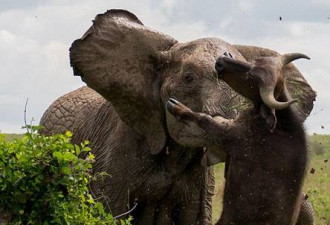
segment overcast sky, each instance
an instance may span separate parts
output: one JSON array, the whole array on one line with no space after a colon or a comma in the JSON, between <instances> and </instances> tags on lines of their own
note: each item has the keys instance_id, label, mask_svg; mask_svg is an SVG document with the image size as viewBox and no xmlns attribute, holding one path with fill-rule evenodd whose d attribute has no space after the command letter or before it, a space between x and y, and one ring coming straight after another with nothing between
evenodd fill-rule
<instances>
[{"instance_id":1,"label":"overcast sky","mask_svg":"<svg viewBox=\"0 0 330 225\"><path fill-rule=\"evenodd\" d=\"M273 1L251 0L176 0L56 0L0 0L0 130L5 133L18 132L25 132L20 128L24 123L24 106L28 97L27 116L28 121L34 118L34 125L38 123L45 109L58 97L83 85L79 77L74 77L69 62L68 50L73 40L81 37L91 24L91 20L98 14L112 8L120 8L129 10L138 16L145 25L168 34L183 42L205 37L219 37L233 44L254 45L273 49L281 53L296 52L301 52L310 56L312 60L298 60L295 64L318 94L314 109L306 123L307 133L330 133L330 53L330 0L279 0Z\"/></svg>"}]
</instances>

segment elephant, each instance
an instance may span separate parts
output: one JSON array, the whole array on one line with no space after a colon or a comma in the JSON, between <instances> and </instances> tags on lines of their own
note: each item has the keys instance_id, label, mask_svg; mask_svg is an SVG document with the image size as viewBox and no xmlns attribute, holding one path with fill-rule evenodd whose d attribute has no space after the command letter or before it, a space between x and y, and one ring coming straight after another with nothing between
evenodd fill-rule
<instances>
[{"instance_id":1,"label":"elephant","mask_svg":"<svg viewBox=\"0 0 330 225\"><path fill-rule=\"evenodd\" d=\"M203 130L197 127L187 129L184 123L177 123L175 118L166 110L166 102L170 97L178 99L195 111L201 111L213 116L220 115L226 118L234 118L241 107L246 104L246 100L230 89L225 83L218 80L214 66L217 57L227 52L240 61L249 60L260 54L278 54L274 51L256 47L232 45L218 38L203 38L184 43L180 43L172 37L147 27L131 12L120 9L113 9L96 16L93 24L81 38L74 41L70 49L70 60L74 75L80 76L87 85L71 92L55 100L45 112L39 124L43 127L42 133L49 135L69 131L73 132L72 143L79 143L88 139L95 158L93 169L94 175L104 171L110 176L91 182L91 191L107 208L117 218L129 210L134 219L132 223L145 225L152 224L162 225L173 224L210 224L212 220L211 212L212 208L211 202L214 188L213 164L225 161L225 154L221 153L215 158L203 145ZM285 69L286 73L292 73L289 87L296 92L300 100L299 108L302 120L310 113L315 96L314 92L297 69L292 66Z\"/></svg>"}]
</instances>

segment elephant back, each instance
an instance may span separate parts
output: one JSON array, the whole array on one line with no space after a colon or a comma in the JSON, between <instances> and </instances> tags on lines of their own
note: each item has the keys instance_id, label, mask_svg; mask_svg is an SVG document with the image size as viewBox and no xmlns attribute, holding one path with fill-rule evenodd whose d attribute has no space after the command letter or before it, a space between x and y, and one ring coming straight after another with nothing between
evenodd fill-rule
<instances>
[{"instance_id":1,"label":"elephant back","mask_svg":"<svg viewBox=\"0 0 330 225\"><path fill-rule=\"evenodd\" d=\"M52 135L69 131L75 134L80 128L82 122L106 101L103 97L93 90L85 86L68 93L60 97L53 102L48 108L43 115L40 121L40 125L43 127L40 133L47 135Z\"/></svg>"}]
</instances>

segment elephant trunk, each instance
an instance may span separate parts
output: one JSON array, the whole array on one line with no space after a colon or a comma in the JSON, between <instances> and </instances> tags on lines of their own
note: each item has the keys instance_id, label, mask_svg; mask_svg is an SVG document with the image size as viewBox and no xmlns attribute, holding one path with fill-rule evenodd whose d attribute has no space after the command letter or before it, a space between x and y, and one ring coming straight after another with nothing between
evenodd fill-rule
<instances>
[{"instance_id":1,"label":"elephant trunk","mask_svg":"<svg viewBox=\"0 0 330 225\"><path fill-rule=\"evenodd\" d=\"M302 200L301 203L300 211L298 217L296 224L297 225L314 225L314 212L313 208L311 204L308 200L306 196L304 195Z\"/></svg>"}]
</instances>

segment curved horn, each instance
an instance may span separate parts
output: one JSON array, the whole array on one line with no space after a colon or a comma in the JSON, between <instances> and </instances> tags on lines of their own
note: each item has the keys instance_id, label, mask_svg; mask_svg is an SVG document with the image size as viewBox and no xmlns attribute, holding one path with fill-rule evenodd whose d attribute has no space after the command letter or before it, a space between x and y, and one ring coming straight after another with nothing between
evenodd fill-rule
<instances>
[{"instance_id":1,"label":"curved horn","mask_svg":"<svg viewBox=\"0 0 330 225\"><path fill-rule=\"evenodd\" d=\"M278 110L283 109L288 107L292 104L298 101L297 100L297 99L290 100L286 102L281 102L277 101L274 97L274 87L259 87L259 89L260 95L262 100L266 106L272 109Z\"/></svg>"},{"instance_id":2,"label":"curved horn","mask_svg":"<svg viewBox=\"0 0 330 225\"><path fill-rule=\"evenodd\" d=\"M287 53L289 54L284 54L280 56L279 56L283 66L286 65L291 62L297 59L303 58L307 59L311 59L306 55L301 53Z\"/></svg>"}]
</instances>

